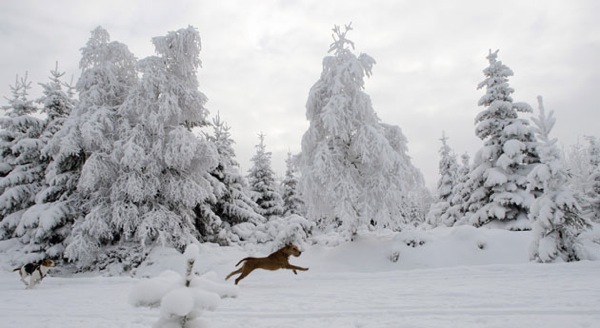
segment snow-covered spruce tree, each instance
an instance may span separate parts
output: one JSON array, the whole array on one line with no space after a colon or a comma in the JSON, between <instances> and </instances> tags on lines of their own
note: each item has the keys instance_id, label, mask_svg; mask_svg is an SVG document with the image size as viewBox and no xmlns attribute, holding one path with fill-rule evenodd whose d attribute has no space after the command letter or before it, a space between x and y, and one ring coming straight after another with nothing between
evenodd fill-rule
<instances>
[{"instance_id":1,"label":"snow-covered spruce tree","mask_svg":"<svg viewBox=\"0 0 600 328\"><path fill-rule=\"evenodd\" d=\"M264 142L265 134L259 133L259 144L256 145L256 153L251 159L253 164L248 174L249 185L252 192L252 198L259 205L260 212L267 220L273 217L281 216L283 213L283 202L280 194L279 194L274 172L271 166L271 152L266 151L266 146Z\"/></svg>"},{"instance_id":2,"label":"snow-covered spruce tree","mask_svg":"<svg viewBox=\"0 0 600 328\"><path fill-rule=\"evenodd\" d=\"M494 222L508 229L518 230L529 229L527 216L533 197L527 190L527 175L538 158L534 133L528 121L518 118L518 112L532 112L529 104L513 102L511 95L514 91L508 84L508 77L513 75L512 70L496 59L499 51L490 51L488 56L489 66L484 70L485 80L480 83L478 89L485 88L486 93L477 104L485 108L475 119L477 136L484 141L484 145L475 156L473 168L466 186L470 192L470 197L465 205L466 223L479 226Z\"/></svg>"},{"instance_id":3,"label":"snow-covered spruce tree","mask_svg":"<svg viewBox=\"0 0 600 328\"><path fill-rule=\"evenodd\" d=\"M381 227L393 228L395 226L399 228L405 225L417 225L423 222L428 211L433 201L431 194L425 186L425 181L423 176L419 169L414 166L408 153L408 142L400 127L395 125L380 123L379 125L383 128L384 136L388 142L393 152L391 156L399 160L397 169L387 173L399 180L390 185L400 186L400 188L395 190L400 194L392 193L386 194L383 203L386 204L383 209L382 218L370 223L379 223ZM395 216L387 217L393 213L386 208L397 208L399 205L400 216L394 217ZM388 225L384 222L394 222ZM380 215L375 212L374 215Z\"/></svg>"},{"instance_id":4,"label":"snow-covered spruce tree","mask_svg":"<svg viewBox=\"0 0 600 328\"><path fill-rule=\"evenodd\" d=\"M266 221L258 212L260 212L258 205L251 198L247 181L241 173L233 147L234 141L231 136L230 127L217 116L212 121L213 135L206 134L207 140L216 146L218 156L217 165L210 173L212 177L211 183L214 196L209 197L204 204L200 205L196 210L202 219L197 221L197 227L203 239L214 240L222 229L244 222L258 223ZM219 223L223 222L224 226Z\"/></svg>"},{"instance_id":5,"label":"snow-covered spruce tree","mask_svg":"<svg viewBox=\"0 0 600 328\"><path fill-rule=\"evenodd\" d=\"M588 184L585 194L585 210L591 219L596 222L600 222L600 143L595 136L589 136L585 138L589 141L588 153L590 170Z\"/></svg>"},{"instance_id":6,"label":"snow-covered spruce tree","mask_svg":"<svg viewBox=\"0 0 600 328\"><path fill-rule=\"evenodd\" d=\"M448 138L443 134L441 139L442 143L442 146L439 151L440 155L439 169L440 177L437 186L437 196L440 201L448 201L452 196L452 188L457 183L458 177L458 164L456 160L456 156L447 143Z\"/></svg>"},{"instance_id":7,"label":"snow-covered spruce tree","mask_svg":"<svg viewBox=\"0 0 600 328\"><path fill-rule=\"evenodd\" d=\"M288 156L286 160L286 173L281 185L283 202L284 216L288 216L294 214L299 215L303 215L304 211L304 203L298 193L298 182L296 162L290 151L288 152Z\"/></svg>"},{"instance_id":8,"label":"snow-covered spruce tree","mask_svg":"<svg viewBox=\"0 0 600 328\"><path fill-rule=\"evenodd\" d=\"M33 116L38 110L33 101L28 99L28 91L31 87L31 83L27 79L27 75L21 78L17 77L15 85L11 87L13 96L8 105L2 107L6 112L5 117L0 118L0 174L0 240L15 237L16 230L22 219L23 212L34 204L35 196L42 186L44 174L44 167L41 162L40 153L43 144L40 138L44 124L42 120Z\"/></svg>"},{"instance_id":9,"label":"snow-covered spruce tree","mask_svg":"<svg viewBox=\"0 0 600 328\"><path fill-rule=\"evenodd\" d=\"M568 174L563 165L560 152L556 144L558 139L551 139L549 135L555 123L552 110L546 116L541 97L538 97L539 109L539 116L532 119L537 127L536 132L540 143L539 150L540 161L528 176L529 183L528 188L531 192L540 194L531 205L531 210L529 217L532 222L533 243L531 249L531 259L540 262L552 262L557 260L570 261L578 260L576 241L577 236L590 225L581 215L581 210L573 191L568 188Z\"/></svg>"},{"instance_id":10,"label":"snow-covered spruce tree","mask_svg":"<svg viewBox=\"0 0 600 328\"><path fill-rule=\"evenodd\" d=\"M467 182L469 178L470 168L470 156L465 152L461 157L461 163L458 169L456 183L452 191L452 196L450 200L450 207L445 210L440 216L439 222L447 226L452 226L464 217L464 205L470 197L470 191L467 187Z\"/></svg>"},{"instance_id":11,"label":"snow-covered spruce tree","mask_svg":"<svg viewBox=\"0 0 600 328\"><path fill-rule=\"evenodd\" d=\"M301 176L299 182L300 192L306 205L307 217L317 223L322 231L336 230L349 240L360 228L399 228L412 214L420 211L419 206L404 206L414 204L414 197L408 193L406 186L412 183L418 186L422 181L420 174L410 163L409 157L405 153L406 141L399 127L382 124L373 109L369 96L364 91L364 76L370 76L375 60L366 54L356 56L351 50L355 45L345 37L352 27L346 25L344 31L337 25L333 30L333 41L328 52L333 53L323 59L323 70L319 79L311 88L306 106L309 126L303 137L299 165Z\"/></svg>"},{"instance_id":12,"label":"snow-covered spruce tree","mask_svg":"<svg viewBox=\"0 0 600 328\"><path fill-rule=\"evenodd\" d=\"M79 221L72 228L80 233L71 234L65 243L72 244L72 252L77 253L80 248L76 245L79 240L84 217L89 211L90 206L96 203L105 201L106 197L90 197L90 193L77 188L85 162L92 157L106 159L113 146L115 138L115 125L118 120L116 110L122 104L130 89L137 82L136 59L124 44L110 40L109 33L100 26L91 32L91 37L81 51L82 57L79 64L82 73L76 84L79 100L60 129L48 143L43 152L52 158L46 173L46 182L49 187L43 197L50 213L54 213L56 219L66 223ZM106 170L93 171L88 168L88 172L93 173L107 181L112 181L115 175L109 175ZM98 225L91 233L100 237L107 233L103 225ZM97 190L98 193L104 192L106 188ZM86 249L82 247L82 253Z\"/></svg>"},{"instance_id":13,"label":"snow-covered spruce tree","mask_svg":"<svg viewBox=\"0 0 600 328\"><path fill-rule=\"evenodd\" d=\"M26 210L17 230L17 234L23 243L28 244L25 249L30 252L35 252L41 258L60 258L64 250L64 244L71 230L73 216L69 214L68 207L55 197L62 195L61 181L53 175L55 167L51 167L54 159L49 151L48 143L62 127L66 119L74 107L76 102L73 97L72 87L61 80L65 73L59 71L57 62L55 69L51 71L50 82L40 84L43 88L43 96L37 100L43 105L42 112L46 114L46 118L43 131L40 138L43 146L40 160L46 174L42 188L36 195L35 204Z\"/></svg>"},{"instance_id":14,"label":"snow-covered spruce tree","mask_svg":"<svg viewBox=\"0 0 600 328\"><path fill-rule=\"evenodd\" d=\"M204 137L195 135L191 129L208 125L207 117L208 112L205 108L206 96L199 91L196 73L199 66L200 38L197 30L191 26L152 39L157 55L140 60L139 66L143 74L140 82L130 92L118 111L120 121L115 130L118 136L109 158L88 159L77 187L83 192L100 198L83 220L79 221L73 231L72 241L67 248L67 256L85 266L90 256L109 251L100 247L108 245L123 246L128 255L145 252L147 248L158 245L170 246L181 249L198 237L194 226L196 217L194 209L213 193L208 179L209 173L216 165L216 150Z\"/></svg>"},{"instance_id":15,"label":"snow-covered spruce tree","mask_svg":"<svg viewBox=\"0 0 600 328\"><path fill-rule=\"evenodd\" d=\"M458 181L458 164L456 160L456 156L450 147L447 143L448 139L443 132L440 141L442 142L442 146L439 151L440 156L439 167L439 171L440 177L437 186L437 197L436 202L432 205L427 217L428 224L434 227L441 224L440 219L442 214L448 210L450 206L450 202L453 197L453 189L456 185Z\"/></svg>"},{"instance_id":16,"label":"snow-covered spruce tree","mask_svg":"<svg viewBox=\"0 0 600 328\"><path fill-rule=\"evenodd\" d=\"M565 153L565 162L569 172L571 173L569 182L573 190L582 195L586 195L589 190L589 186L591 179L591 174L593 170L590 159L590 149L583 144L578 137L576 144L570 146Z\"/></svg>"}]
</instances>

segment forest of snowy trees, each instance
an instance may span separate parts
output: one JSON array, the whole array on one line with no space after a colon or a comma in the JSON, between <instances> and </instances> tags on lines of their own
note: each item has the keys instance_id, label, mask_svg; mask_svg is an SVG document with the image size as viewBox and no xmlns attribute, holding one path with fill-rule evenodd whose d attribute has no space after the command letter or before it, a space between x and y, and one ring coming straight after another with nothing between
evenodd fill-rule
<instances>
[{"instance_id":1,"label":"forest of snowy trees","mask_svg":"<svg viewBox=\"0 0 600 328\"><path fill-rule=\"evenodd\" d=\"M540 97L537 116L531 122L520 114L535 112L529 104L513 101L508 79L514 73L498 59L498 51L490 51L483 81L477 87L485 92L478 103L482 110L475 119L475 134L484 142L472 161L467 153L458 160L443 133L441 140L438 189L432 193L426 189L423 176L408 155L407 140L399 126L380 121L365 90L364 79L371 76L375 59L366 54L355 55L353 42L347 38L351 25L333 28L333 42L323 60L323 71L309 91L306 109L309 128L303 135L300 154L288 154L285 174L281 182L274 171L263 133L259 134L251 168L245 175L237 162L229 126L204 106L208 99L199 89L197 76L200 65L201 38L193 26L152 38L156 55L138 60L123 43L111 40L108 32L99 26L81 50L80 77L74 85L65 82L57 64L47 82L41 83L42 97L30 100L31 83L26 76L16 78L0 124L0 240L17 239L24 251L39 259L48 257L73 262L81 270L102 269L112 262L139 263L153 246L161 245L181 249L193 242L235 243L276 241L285 242L317 235L332 235L349 242L361 231L461 225L485 226L533 231L532 261L577 260L577 237L593 221L600 221L600 141L591 135L578 145L562 151L550 134L554 121L552 112L546 113Z\"/></svg>"}]
</instances>

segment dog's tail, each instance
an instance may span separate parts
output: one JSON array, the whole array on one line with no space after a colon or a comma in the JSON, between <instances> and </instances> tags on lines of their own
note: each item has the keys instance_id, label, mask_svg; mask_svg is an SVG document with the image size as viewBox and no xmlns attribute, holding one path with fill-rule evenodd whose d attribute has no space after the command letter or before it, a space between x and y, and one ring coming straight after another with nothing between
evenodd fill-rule
<instances>
[{"instance_id":1,"label":"dog's tail","mask_svg":"<svg viewBox=\"0 0 600 328\"><path fill-rule=\"evenodd\" d=\"M235 266L238 266L243 262L249 259L251 257L247 257L243 259L238 262Z\"/></svg>"},{"instance_id":2,"label":"dog's tail","mask_svg":"<svg viewBox=\"0 0 600 328\"><path fill-rule=\"evenodd\" d=\"M14 269L11 271L15 272L20 270L21 268L22 267L18 267Z\"/></svg>"}]
</instances>

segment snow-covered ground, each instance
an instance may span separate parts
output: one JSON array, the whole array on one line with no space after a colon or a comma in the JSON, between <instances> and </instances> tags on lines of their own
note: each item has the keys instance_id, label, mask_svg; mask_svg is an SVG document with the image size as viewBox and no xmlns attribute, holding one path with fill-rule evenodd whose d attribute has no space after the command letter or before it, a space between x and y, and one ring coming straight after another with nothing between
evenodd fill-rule
<instances>
[{"instance_id":1,"label":"snow-covered ground","mask_svg":"<svg viewBox=\"0 0 600 328\"><path fill-rule=\"evenodd\" d=\"M291 258L290 263L311 268L296 275L289 271L255 271L242 281L236 291L238 297L222 299L215 311L205 313L205 321L212 327L456 327L464 328L475 327L600 327L600 248L589 244L590 258L597 260L572 263L540 264L528 262L529 232L514 232L458 227L419 232L360 237L355 242L336 246L302 245L305 252L298 258ZM58 276L51 273L36 289L25 290L16 273L10 271L11 259L4 253L0 253L0 327L103 327L150 327L159 319L160 310L133 306L129 300L135 285L168 269L184 274L183 257L170 249L158 249L133 277L110 277L95 275ZM206 273L220 284L233 285L233 281L221 281L244 256L266 255L270 250L254 246L246 248L201 245L195 271Z\"/></svg>"}]
</instances>

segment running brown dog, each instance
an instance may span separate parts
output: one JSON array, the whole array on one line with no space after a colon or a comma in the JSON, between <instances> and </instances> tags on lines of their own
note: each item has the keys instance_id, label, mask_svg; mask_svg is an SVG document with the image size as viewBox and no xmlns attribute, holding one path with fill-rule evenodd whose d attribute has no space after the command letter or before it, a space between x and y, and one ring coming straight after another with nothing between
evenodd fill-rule
<instances>
[{"instance_id":1,"label":"running brown dog","mask_svg":"<svg viewBox=\"0 0 600 328\"><path fill-rule=\"evenodd\" d=\"M296 270L306 271L309 269L291 265L288 258L292 255L296 257L300 256L301 252L298 247L292 244L287 244L287 245L266 257L259 258L249 257L242 259L236 265L237 267L240 263L245 262L241 268L230 273L225 279L226 280L236 274L241 273L241 275L235 279L235 283L236 285L244 278L254 270L257 269L271 270L272 271L280 269L290 269L296 274L297 274Z\"/></svg>"}]
</instances>

